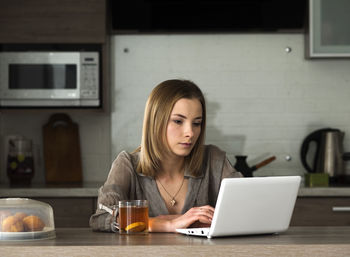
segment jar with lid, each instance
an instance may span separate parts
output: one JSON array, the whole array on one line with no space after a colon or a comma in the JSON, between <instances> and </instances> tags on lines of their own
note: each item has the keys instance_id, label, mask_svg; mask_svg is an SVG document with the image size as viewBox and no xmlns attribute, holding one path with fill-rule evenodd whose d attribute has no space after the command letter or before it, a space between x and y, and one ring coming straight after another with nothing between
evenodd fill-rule
<instances>
[{"instance_id":1,"label":"jar with lid","mask_svg":"<svg viewBox=\"0 0 350 257\"><path fill-rule=\"evenodd\" d=\"M32 148L32 141L28 139L21 138L21 139L9 139L7 162L7 174L10 180L10 185L29 185L34 175L34 164Z\"/></svg>"}]
</instances>

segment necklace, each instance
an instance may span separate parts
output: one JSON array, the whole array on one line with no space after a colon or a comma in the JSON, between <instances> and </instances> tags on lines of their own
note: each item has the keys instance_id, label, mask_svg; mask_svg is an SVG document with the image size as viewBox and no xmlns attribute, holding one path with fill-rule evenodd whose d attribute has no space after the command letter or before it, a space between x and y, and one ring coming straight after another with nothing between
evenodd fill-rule
<instances>
[{"instance_id":1,"label":"necklace","mask_svg":"<svg viewBox=\"0 0 350 257\"><path fill-rule=\"evenodd\" d=\"M159 179L158 181L159 183L167 194L169 195L171 199L170 204L173 207L176 203L176 202L175 198L180 191L184 183L184 181L185 177L184 176L181 184L181 185L175 195L173 196L167 191L160 181Z\"/></svg>"}]
</instances>

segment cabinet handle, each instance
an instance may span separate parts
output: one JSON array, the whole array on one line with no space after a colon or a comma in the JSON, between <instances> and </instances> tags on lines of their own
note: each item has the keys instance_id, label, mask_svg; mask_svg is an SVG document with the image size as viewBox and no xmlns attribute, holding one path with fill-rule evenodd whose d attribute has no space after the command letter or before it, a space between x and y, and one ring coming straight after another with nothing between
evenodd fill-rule
<instances>
[{"instance_id":1,"label":"cabinet handle","mask_svg":"<svg viewBox=\"0 0 350 257\"><path fill-rule=\"evenodd\" d=\"M332 211L335 212L350 212L350 205L349 207L347 206L334 206L333 208L332 206Z\"/></svg>"}]
</instances>

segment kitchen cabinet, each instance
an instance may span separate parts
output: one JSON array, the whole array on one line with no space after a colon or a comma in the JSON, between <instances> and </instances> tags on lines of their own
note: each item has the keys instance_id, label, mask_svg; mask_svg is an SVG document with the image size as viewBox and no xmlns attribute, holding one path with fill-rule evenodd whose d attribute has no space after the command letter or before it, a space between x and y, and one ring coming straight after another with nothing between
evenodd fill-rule
<instances>
[{"instance_id":1,"label":"kitchen cabinet","mask_svg":"<svg viewBox=\"0 0 350 257\"><path fill-rule=\"evenodd\" d=\"M0 43L60 43L104 43L106 40L106 0L1 0L0 5Z\"/></svg>"},{"instance_id":2,"label":"kitchen cabinet","mask_svg":"<svg viewBox=\"0 0 350 257\"><path fill-rule=\"evenodd\" d=\"M290 226L350 226L350 197L298 197L295 206L291 221ZM89 227L89 218L96 210L97 197L40 197L34 199L45 202L51 205L54 211L56 227ZM347 210L333 210L334 207L347 207Z\"/></svg>"},{"instance_id":3,"label":"kitchen cabinet","mask_svg":"<svg viewBox=\"0 0 350 257\"><path fill-rule=\"evenodd\" d=\"M298 197L296 203L291 221L290 226L350 226L350 211L333 210L334 207L345 207L350 208L350 197ZM55 222L55 227L89 227L89 221L90 217L96 210L97 197L36 197L35 199L50 204L54 210Z\"/></svg>"},{"instance_id":4,"label":"kitchen cabinet","mask_svg":"<svg viewBox=\"0 0 350 257\"><path fill-rule=\"evenodd\" d=\"M294 210L290 226L350 226L350 197L298 197Z\"/></svg>"},{"instance_id":5,"label":"kitchen cabinet","mask_svg":"<svg viewBox=\"0 0 350 257\"><path fill-rule=\"evenodd\" d=\"M350 1L346 0L340 0L336 1L330 0L309 0L309 31L307 39L308 57L313 58L324 58L329 57L333 58L338 57L350 57L350 36L349 32L350 18L349 14L350 10Z\"/></svg>"},{"instance_id":6,"label":"kitchen cabinet","mask_svg":"<svg viewBox=\"0 0 350 257\"><path fill-rule=\"evenodd\" d=\"M39 197L37 198L31 198L39 201L47 203L53 208L54 216L55 227L89 227L89 221L90 217L96 210L96 205L97 197L72 197L68 198L64 197Z\"/></svg>"},{"instance_id":7,"label":"kitchen cabinet","mask_svg":"<svg viewBox=\"0 0 350 257\"><path fill-rule=\"evenodd\" d=\"M181 1L168 0L156 1L134 0L132 1L110 1L110 7L112 18L112 26L115 33L176 33L211 32L216 33L221 32L225 33L230 32L272 32L277 33L281 31L303 31L306 6L307 1L303 0L297 0L289 1L287 6L284 1L272 0L246 1L215 1L211 0ZM179 13L181 13L181 17L179 20Z\"/></svg>"}]
</instances>

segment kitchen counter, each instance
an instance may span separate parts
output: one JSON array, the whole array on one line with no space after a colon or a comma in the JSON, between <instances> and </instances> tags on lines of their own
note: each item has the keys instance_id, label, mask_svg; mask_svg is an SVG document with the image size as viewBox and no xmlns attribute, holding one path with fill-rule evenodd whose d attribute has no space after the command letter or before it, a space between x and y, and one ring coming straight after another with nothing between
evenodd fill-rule
<instances>
[{"instance_id":1,"label":"kitchen counter","mask_svg":"<svg viewBox=\"0 0 350 257\"><path fill-rule=\"evenodd\" d=\"M98 189L103 185L103 182L87 182L89 183L73 184L34 184L25 187L21 186L17 187L10 186L9 184L0 184L0 197L97 197L98 193Z\"/></svg>"},{"instance_id":2,"label":"kitchen counter","mask_svg":"<svg viewBox=\"0 0 350 257\"><path fill-rule=\"evenodd\" d=\"M0 241L1 251L1 256L116 256L117 254L121 256L231 256L234 254L236 256L347 256L350 252L350 226L344 227L290 227L286 232L279 234L244 236L230 237L210 239L198 237L192 237L179 234L167 233L151 233L147 235L122 235L111 233L94 232L87 228L76 229L68 228L65 229L61 228L56 229L56 239L46 240L14 242L8 241Z\"/></svg>"},{"instance_id":3,"label":"kitchen counter","mask_svg":"<svg viewBox=\"0 0 350 257\"><path fill-rule=\"evenodd\" d=\"M34 184L28 187L12 187L7 184L0 184L0 197L97 197L98 193L98 188L103 185L103 182L91 182L78 185L70 184L72 185L54 185L38 184ZM298 196L307 197L315 197L319 196L334 197L350 197L350 186L348 187L313 187L315 188L301 187L299 190Z\"/></svg>"},{"instance_id":4,"label":"kitchen counter","mask_svg":"<svg viewBox=\"0 0 350 257\"><path fill-rule=\"evenodd\" d=\"M350 195L350 186L348 187L300 187L298 194L299 197L324 197L322 196L329 197L349 197Z\"/></svg>"}]
</instances>

